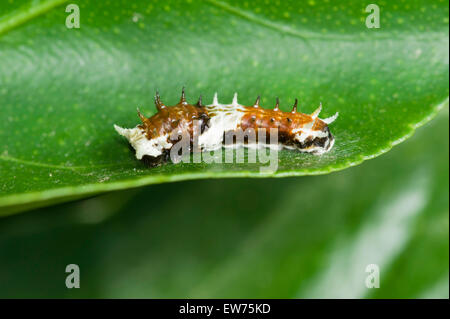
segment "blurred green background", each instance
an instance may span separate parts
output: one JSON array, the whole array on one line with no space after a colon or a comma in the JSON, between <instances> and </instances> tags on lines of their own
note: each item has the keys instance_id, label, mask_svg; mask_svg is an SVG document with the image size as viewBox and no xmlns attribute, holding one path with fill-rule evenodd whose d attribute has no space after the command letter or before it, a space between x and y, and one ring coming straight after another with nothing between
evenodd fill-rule
<instances>
[{"instance_id":1,"label":"blurred green background","mask_svg":"<svg viewBox=\"0 0 450 319\"><path fill-rule=\"evenodd\" d=\"M413 137L386 154L356 167L328 175L277 179L240 179L202 180L163 184L108 194L0 219L0 297L97 297L152 298L174 297L335 298L449 298L449 156L449 126L448 109L444 109L433 121L418 130ZM79 264L81 273L81 288L69 290L65 286L65 266L72 263ZM380 289L368 289L365 285L367 264L377 264L380 268Z\"/></svg>"}]
</instances>

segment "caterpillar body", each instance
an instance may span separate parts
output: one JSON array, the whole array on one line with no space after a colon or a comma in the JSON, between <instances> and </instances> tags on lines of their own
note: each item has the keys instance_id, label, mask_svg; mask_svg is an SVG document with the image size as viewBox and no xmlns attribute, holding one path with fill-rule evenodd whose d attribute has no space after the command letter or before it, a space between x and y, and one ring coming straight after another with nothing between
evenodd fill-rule
<instances>
[{"instance_id":1,"label":"caterpillar body","mask_svg":"<svg viewBox=\"0 0 450 319\"><path fill-rule=\"evenodd\" d=\"M158 112L148 119L137 110L142 123L133 128L124 128L114 125L115 130L127 139L136 152L136 158L145 161L153 166L168 160L170 151L175 144L180 140L180 135L185 133L191 137L191 147L193 143L193 137L197 135L197 146L200 151L212 151L227 145L225 143L227 134L233 134L240 130L246 132L257 131L263 129L267 131L276 130L277 134L277 147L320 155L331 150L334 144L334 138L328 126L337 118L338 113L324 120L318 117L322 108L321 104L312 114L305 114L297 111L298 100L296 100L291 112L284 112L280 110L278 97L274 109L265 109L260 107L260 96L252 106L239 105L236 92L231 104L223 104L219 103L216 92L211 105L204 105L201 95L196 105L187 104L184 88L179 103L170 107L163 104L157 91L155 98L155 102ZM263 140L255 135L257 144L251 142L246 139L242 146L247 147L273 147L269 142L268 136Z\"/></svg>"}]
</instances>

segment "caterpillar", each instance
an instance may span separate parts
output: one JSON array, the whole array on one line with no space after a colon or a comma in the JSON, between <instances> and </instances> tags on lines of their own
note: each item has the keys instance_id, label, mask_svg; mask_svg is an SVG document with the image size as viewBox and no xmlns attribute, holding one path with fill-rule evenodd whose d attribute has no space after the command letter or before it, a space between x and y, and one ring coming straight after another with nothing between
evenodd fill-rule
<instances>
[{"instance_id":1,"label":"caterpillar","mask_svg":"<svg viewBox=\"0 0 450 319\"><path fill-rule=\"evenodd\" d=\"M212 151L225 146L226 134L232 134L240 130L248 132L264 129L268 131L276 129L277 135L277 145L279 149L284 148L319 155L331 150L334 144L334 138L328 126L337 118L338 113L328 118L322 119L318 117L322 108L322 104L311 114L297 112L298 99L296 99L291 112L285 112L281 111L278 97L274 109L265 109L260 106L260 97L258 96L253 106L244 106L239 104L235 93L231 104L221 104L218 100L217 93L215 93L212 104L204 106L201 95L195 105L187 104L184 87L179 103L173 106L164 105L157 91L155 97L155 104L158 112L149 118L144 116L138 109L138 115L142 123L133 128L123 128L114 124L116 132L125 137L134 149L137 160L143 160L153 166L157 165L168 160L170 151L175 144L180 140L180 135L186 133L191 137L190 143L192 147L194 135L198 135L198 150L203 151ZM264 140L258 140L259 134L256 140L258 146L270 147L268 137ZM245 147L256 146L247 139L241 144ZM198 127L196 132L194 121Z\"/></svg>"}]
</instances>

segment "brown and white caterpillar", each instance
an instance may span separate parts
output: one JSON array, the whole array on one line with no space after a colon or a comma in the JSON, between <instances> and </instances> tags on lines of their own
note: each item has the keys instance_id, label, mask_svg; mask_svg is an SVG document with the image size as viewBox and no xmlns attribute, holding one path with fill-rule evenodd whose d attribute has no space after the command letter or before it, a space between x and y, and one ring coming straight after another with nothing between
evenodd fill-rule
<instances>
[{"instance_id":1,"label":"brown and white caterpillar","mask_svg":"<svg viewBox=\"0 0 450 319\"><path fill-rule=\"evenodd\" d=\"M329 151L334 146L334 138L329 129L328 124L332 123L337 117L338 113L324 120L318 117L322 107L321 104L311 115L297 112L297 98L291 112L284 112L280 110L278 97L274 109L265 109L260 107L260 96L251 107L238 104L236 92L231 104L219 104L216 92L211 105L203 105L201 95L196 105L187 104L183 87L181 98L178 104L170 107L163 104L157 91L155 98L155 102L158 112L149 118L142 115L138 109L138 114L142 122L134 128L128 129L114 125L115 130L127 139L136 152L136 158L144 160L152 165L156 165L164 161L168 160L170 151L174 144L178 142L181 134L186 133L194 137L194 122L200 123L199 127L198 146L201 151L211 151L221 148L224 144L226 135L238 131L265 129L266 130L277 129L278 137L278 147L319 155ZM269 147L268 141L258 141L258 145ZM241 145L246 147L255 146L246 142Z\"/></svg>"}]
</instances>

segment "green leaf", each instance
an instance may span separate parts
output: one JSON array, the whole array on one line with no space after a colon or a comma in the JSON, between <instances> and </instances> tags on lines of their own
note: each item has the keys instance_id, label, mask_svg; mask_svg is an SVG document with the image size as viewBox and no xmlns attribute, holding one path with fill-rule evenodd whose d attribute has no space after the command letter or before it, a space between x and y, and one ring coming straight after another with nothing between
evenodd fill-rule
<instances>
[{"instance_id":1,"label":"green leaf","mask_svg":"<svg viewBox=\"0 0 450 319\"><path fill-rule=\"evenodd\" d=\"M277 179L243 179L187 181L124 191L0 219L0 297L67 298L79 297L90 298L196 298L213 297L236 298L334 298L448 298L449 278L449 120L447 111L426 127L420 128L415 136L386 155L352 169L325 176ZM65 289L65 266L73 263L79 265L81 273L81 289ZM366 266L377 263L380 271L380 289L366 289Z\"/></svg>"},{"instance_id":2,"label":"green leaf","mask_svg":"<svg viewBox=\"0 0 450 319\"><path fill-rule=\"evenodd\" d=\"M68 29L65 24L68 14L62 0L3 2L0 6L0 139L1 214L5 215L22 210L107 191L163 182L215 177L262 177L259 164L168 164L151 170L135 159L127 144L113 129L113 123L129 127L137 125L136 106L149 115L155 113L151 97L157 87L168 105L178 101L181 87L186 85L189 101L195 101L200 93L207 102L217 90L221 102L230 102L233 93L238 91L241 103L250 105L260 93L263 107L272 108L276 96L280 97L282 110L289 110L295 97L301 100L301 111L309 113L321 102L324 106L323 117L339 111L340 116L331 129L336 138L335 147L330 153L317 157L290 151L280 152L276 177L321 174L344 169L381 154L411 135L416 127L428 121L439 109L448 104L448 3L444 1L410 1L406 4L392 1L379 1L381 29L368 29L365 24L367 3L362 1L309 1L303 5L296 1L279 3L263 1L138 1L69 1L80 5L81 29Z\"/></svg>"}]
</instances>

